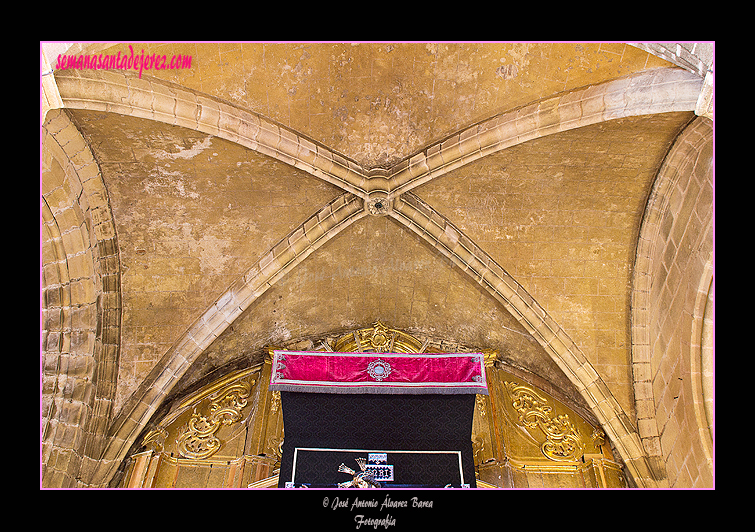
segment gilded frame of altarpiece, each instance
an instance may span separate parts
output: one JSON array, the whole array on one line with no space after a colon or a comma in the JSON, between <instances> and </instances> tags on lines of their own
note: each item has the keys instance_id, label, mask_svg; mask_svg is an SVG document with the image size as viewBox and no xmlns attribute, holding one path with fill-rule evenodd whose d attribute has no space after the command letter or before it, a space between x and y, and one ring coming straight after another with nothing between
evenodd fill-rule
<instances>
[{"instance_id":1,"label":"gilded frame of altarpiece","mask_svg":"<svg viewBox=\"0 0 755 532\"><path fill-rule=\"evenodd\" d=\"M284 431L280 394L269 390L271 365L270 348L264 362L248 368L232 371L188 396L176 401L161 418L147 428L138 445L125 461L118 487L135 488L277 488ZM472 441L478 488L621 488L628 487L621 463L616 460L602 430L567 405L536 387L499 361L497 351L484 351L489 396L478 395L473 418ZM352 352L419 353L441 351L405 332L377 323L370 327L356 330L319 344L319 351Z\"/></svg>"}]
</instances>

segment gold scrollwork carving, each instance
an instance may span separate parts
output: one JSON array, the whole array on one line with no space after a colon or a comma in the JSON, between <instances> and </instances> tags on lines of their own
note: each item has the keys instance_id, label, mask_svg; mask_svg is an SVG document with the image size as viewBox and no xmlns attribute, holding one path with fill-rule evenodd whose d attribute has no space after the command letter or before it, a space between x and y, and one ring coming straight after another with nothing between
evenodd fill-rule
<instances>
[{"instance_id":1,"label":"gold scrollwork carving","mask_svg":"<svg viewBox=\"0 0 755 532\"><path fill-rule=\"evenodd\" d=\"M150 430L144 437L141 444L148 450L158 453L164 451L164 443L168 433L164 428L158 426Z\"/></svg>"},{"instance_id":2,"label":"gold scrollwork carving","mask_svg":"<svg viewBox=\"0 0 755 532\"><path fill-rule=\"evenodd\" d=\"M360 352L364 351L381 352L412 353L421 352L423 345L421 341L409 334L397 329L390 328L378 321L371 327L355 330L336 339L333 344L331 350L337 352Z\"/></svg>"},{"instance_id":3,"label":"gold scrollwork carving","mask_svg":"<svg viewBox=\"0 0 755 532\"><path fill-rule=\"evenodd\" d=\"M282 433L279 437L273 436L269 438L266 443L266 450L269 456L272 456L275 460L272 468L274 472L275 471L280 469L282 456L283 452L283 447L284 439Z\"/></svg>"},{"instance_id":4,"label":"gold scrollwork carving","mask_svg":"<svg viewBox=\"0 0 755 532\"><path fill-rule=\"evenodd\" d=\"M371 347L378 352L386 352L390 350L392 337L396 337L394 332L392 336L388 328L380 322L376 322L373 332L369 340Z\"/></svg>"},{"instance_id":5,"label":"gold scrollwork carving","mask_svg":"<svg viewBox=\"0 0 755 532\"><path fill-rule=\"evenodd\" d=\"M487 349L482 351L484 358L484 364L486 368L490 368L495 366L495 364L498 360L499 355L499 351L495 350Z\"/></svg>"},{"instance_id":6,"label":"gold scrollwork carving","mask_svg":"<svg viewBox=\"0 0 755 532\"><path fill-rule=\"evenodd\" d=\"M547 404L547 400L530 388L513 382L504 382L504 385L512 400L512 406L519 413L518 421L524 426L530 428L538 428L546 435L546 441L541 444L541 452L548 458L555 461L575 461L582 457L584 446L579 432L569 419L568 414L553 415L553 408Z\"/></svg>"},{"instance_id":7,"label":"gold scrollwork carving","mask_svg":"<svg viewBox=\"0 0 755 532\"><path fill-rule=\"evenodd\" d=\"M241 411L248 404L247 400L251 393L251 388L255 381L242 381L231 384L212 395L208 415L200 414L195 408L187 424L182 428L176 441L178 450L181 456L194 459L205 459L216 453L221 448L221 441L217 438L216 433L222 425L231 425L241 419Z\"/></svg>"},{"instance_id":8,"label":"gold scrollwork carving","mask_svg":"<svg viewBox=\"0 0 755 532\"><path fill-rule=\"evenodd\" d=\"M601 429L595 428L593 431L592 436L593 442L596 447L602 447L605 443L605 433Z\"/></svg>"},{"instance_id":9,"label":"gold scrollwork carving","mask_svg":"<svg viewBox=\"0 0 755 532\"><path fill-rule=\"evenodd\" d=\"M485 417L486 415L486 400L485 396L477 394L475 402L476 406L476 407L481 417Z\"/></svg>"}]
</instances>

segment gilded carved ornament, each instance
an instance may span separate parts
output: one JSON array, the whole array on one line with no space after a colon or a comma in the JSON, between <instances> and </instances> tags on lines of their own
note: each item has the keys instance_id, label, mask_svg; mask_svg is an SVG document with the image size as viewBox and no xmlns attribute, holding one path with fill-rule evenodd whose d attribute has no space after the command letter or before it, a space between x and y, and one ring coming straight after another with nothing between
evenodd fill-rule
<instances>
[{"instance_id":1,"label":"gilded carved ornament","mask_svg":"<svg viewBox=\"0 0 755 532\"><path fill-rule=\"evenodd\" d=\"M168 431L164 427L157 426L148 432L144 437L142 441L142 444L146 449L156 453L163 452L165 440L168 435Z\"/></svg>"},{"instance_id":2,"label":"gilded carved ornament","mask_svg":"<svg viewBox=\"0 0 755 532\"><path fill-rule=\"evenodd\" d=\"M218 451L222 444L215 434L224 425L230 425L237 422L241 419L241 411L248 403L248 399L251 393L251 389L256 379L250 381L244 380L233 383L212 395L208 413L204 414L200 412L195 408L187 424L180 429L178 438L176 439L177 449L182 457L197 459L204 459L210 457Z\"/></svg>"},{"instance_id":3,"label":"gilded carved ornament","mask_svg":"<svg viewBox=\"0 0 755 532\"><path fill-rule=\"evenodd\" d=\"M371 327L355 330L338 338L333 342L332 351L339 352L367 352L421 353L425 345L414 337L400 330L387 327L382 322L378 321Z\"/></svg>"},{"instance_id":4,"label":"gilded carved ornament","mask_svg":"<svg viewBox=\"0 0 755 532\"><path fill-rule=\"evenodd\" d=\"M540 429L545 435L546 439L541 445L541 452L549 459L555 461L577 461L583 456L584 444L581 435L569 418L568 414L553 415L553 407L549 405L547 400L529 387L512 382L506 381L504 387L510 396L514 410L518 413L518 421L523 427Z\"/></svg>"},{"instance_id":5,"label":"gilded carved ornament","mask_svg":"<svg viewBox=\"0 0 755 532\"><path fill-rule=\"evenodd\" d=\"M477 394L475 404L477 410L482 417L486 417L486 403L485 396Z\"/></svg>"},{"instance_id":6,"label":"gilded carved ornament","mask_svg":"<svg viewBox=\"0 0 755 532\"><path fill-rule=\"evenodd\" d=\"M270 411L271 414L275 414L279 411L281 404L281 400L280 391L273 391L269 393L271 393Z\"/></svg>"}]
</instances>

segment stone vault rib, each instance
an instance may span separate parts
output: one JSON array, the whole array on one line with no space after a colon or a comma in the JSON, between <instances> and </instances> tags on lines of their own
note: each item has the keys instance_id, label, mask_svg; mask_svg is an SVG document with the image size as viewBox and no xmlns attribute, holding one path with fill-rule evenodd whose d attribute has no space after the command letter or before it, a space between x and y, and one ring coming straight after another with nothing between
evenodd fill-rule
<instances>
[{"instance_id":1,"label":"stone vault rib","mask_svg":"<svg viewBox=\"0 0 755 532\"><path fill-rule=\"evenodd\" d=\"M680 69L658 69L583 88L542 100L492 118L464 130L402 161L391 169L386 187L392 196L401 194L459 167L488 155L524 142L552 134L615 119L659 113L694 111L703 85L702 78Z\"/></svg>"},{"instance_id":2,"label":"stone vault rib","mask_svg":"<svg viewBox=\"0 0 755 532\"><path fill-rule=\"evenodd\" d=\"M672 228L674 217L680 214L674 210L672 196L685 176L689 178L700 155L713 140L713 123L705 118L696 118L678 137L659 170L648 200L640 226L632 273L631 304L631 350L636 410L638 414L638 431L650 458L662 465L661 446L661 437L655 413L657 400L654 394L652 379L653 372L652 367L653 341L651 332L653 287L662 282L657 277L657 269L671 266L658 266L663 250ZM706 266L702 281L706 296L712 274L712 256L706 260ZM701 222L712 224L712 219L701 217ZM664 227L670 221L671 225Z\"/></svg>"},{"instance_id":3,"label":"stone vault rib","mask_svg":"<svg viewBox=\"0 0 755 532\"><path fill-rule=\"evenodd\" d=\"M245 110L213 97L163 81L146 77L141 78L120 71L104 70L68 70L56 74L56 81L63 106L69 108L110 112L147 119L184 127L229 140L305 171L353 194L364 197L364 182L368 179L358 164L319 144L258 114Z\"/></svg>"}]
</instances>

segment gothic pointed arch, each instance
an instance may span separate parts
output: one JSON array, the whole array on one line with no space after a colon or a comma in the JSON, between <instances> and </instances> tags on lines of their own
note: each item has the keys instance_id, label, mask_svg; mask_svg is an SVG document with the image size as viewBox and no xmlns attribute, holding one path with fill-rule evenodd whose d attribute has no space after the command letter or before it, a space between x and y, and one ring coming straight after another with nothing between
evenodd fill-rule
<instances>
[{"instance_id":1,"label":"gothic pointed arch","mask_svg":"<svg viewBox=\"0 0 755 532\"><path fill-rule=\"evenodd\" d=\"M632 358L638 428L643 446L658 469L669 475L669 481L672 487L682 466L669 461L676 435L681 429L703 448L709 448L709 430L698 410L704 400L699 396L695 399L695 390L702 390L700 371L692 371L690 360L698 360L701 352L702 303L690 304L695 301L706 302L713 275L713 180L712 151L713 131L712 123L708 118L698 117L683 131L667 156L659 172L646 208L639 235L632 284ZM664 299L669 306L660 311L659 299ZM700 426L693 426L679 419L696 420ZM701 475L712 476L711 465ZM691 330L697 330L696 335L687 334ZM711 356L711 350L705 350L706 356Z\"/></svg>"},{"instance_id":2,"label":"gothic pointed arch","mask_svg":"<svg viewBox=\"0 0 755 532\"><path fill-rule=\"evenodd\" d=\"M92 470L107 440L106 429L112 410L120 342L120 267L115 229L106 190L98 164L85 140L62 109L49 111L43 124L42 159L42 252L41 256L42 312L42 362L43 454L47 459L42 478L43 486L68 487L88 483Z\"/></svg>"}]
</instances>

